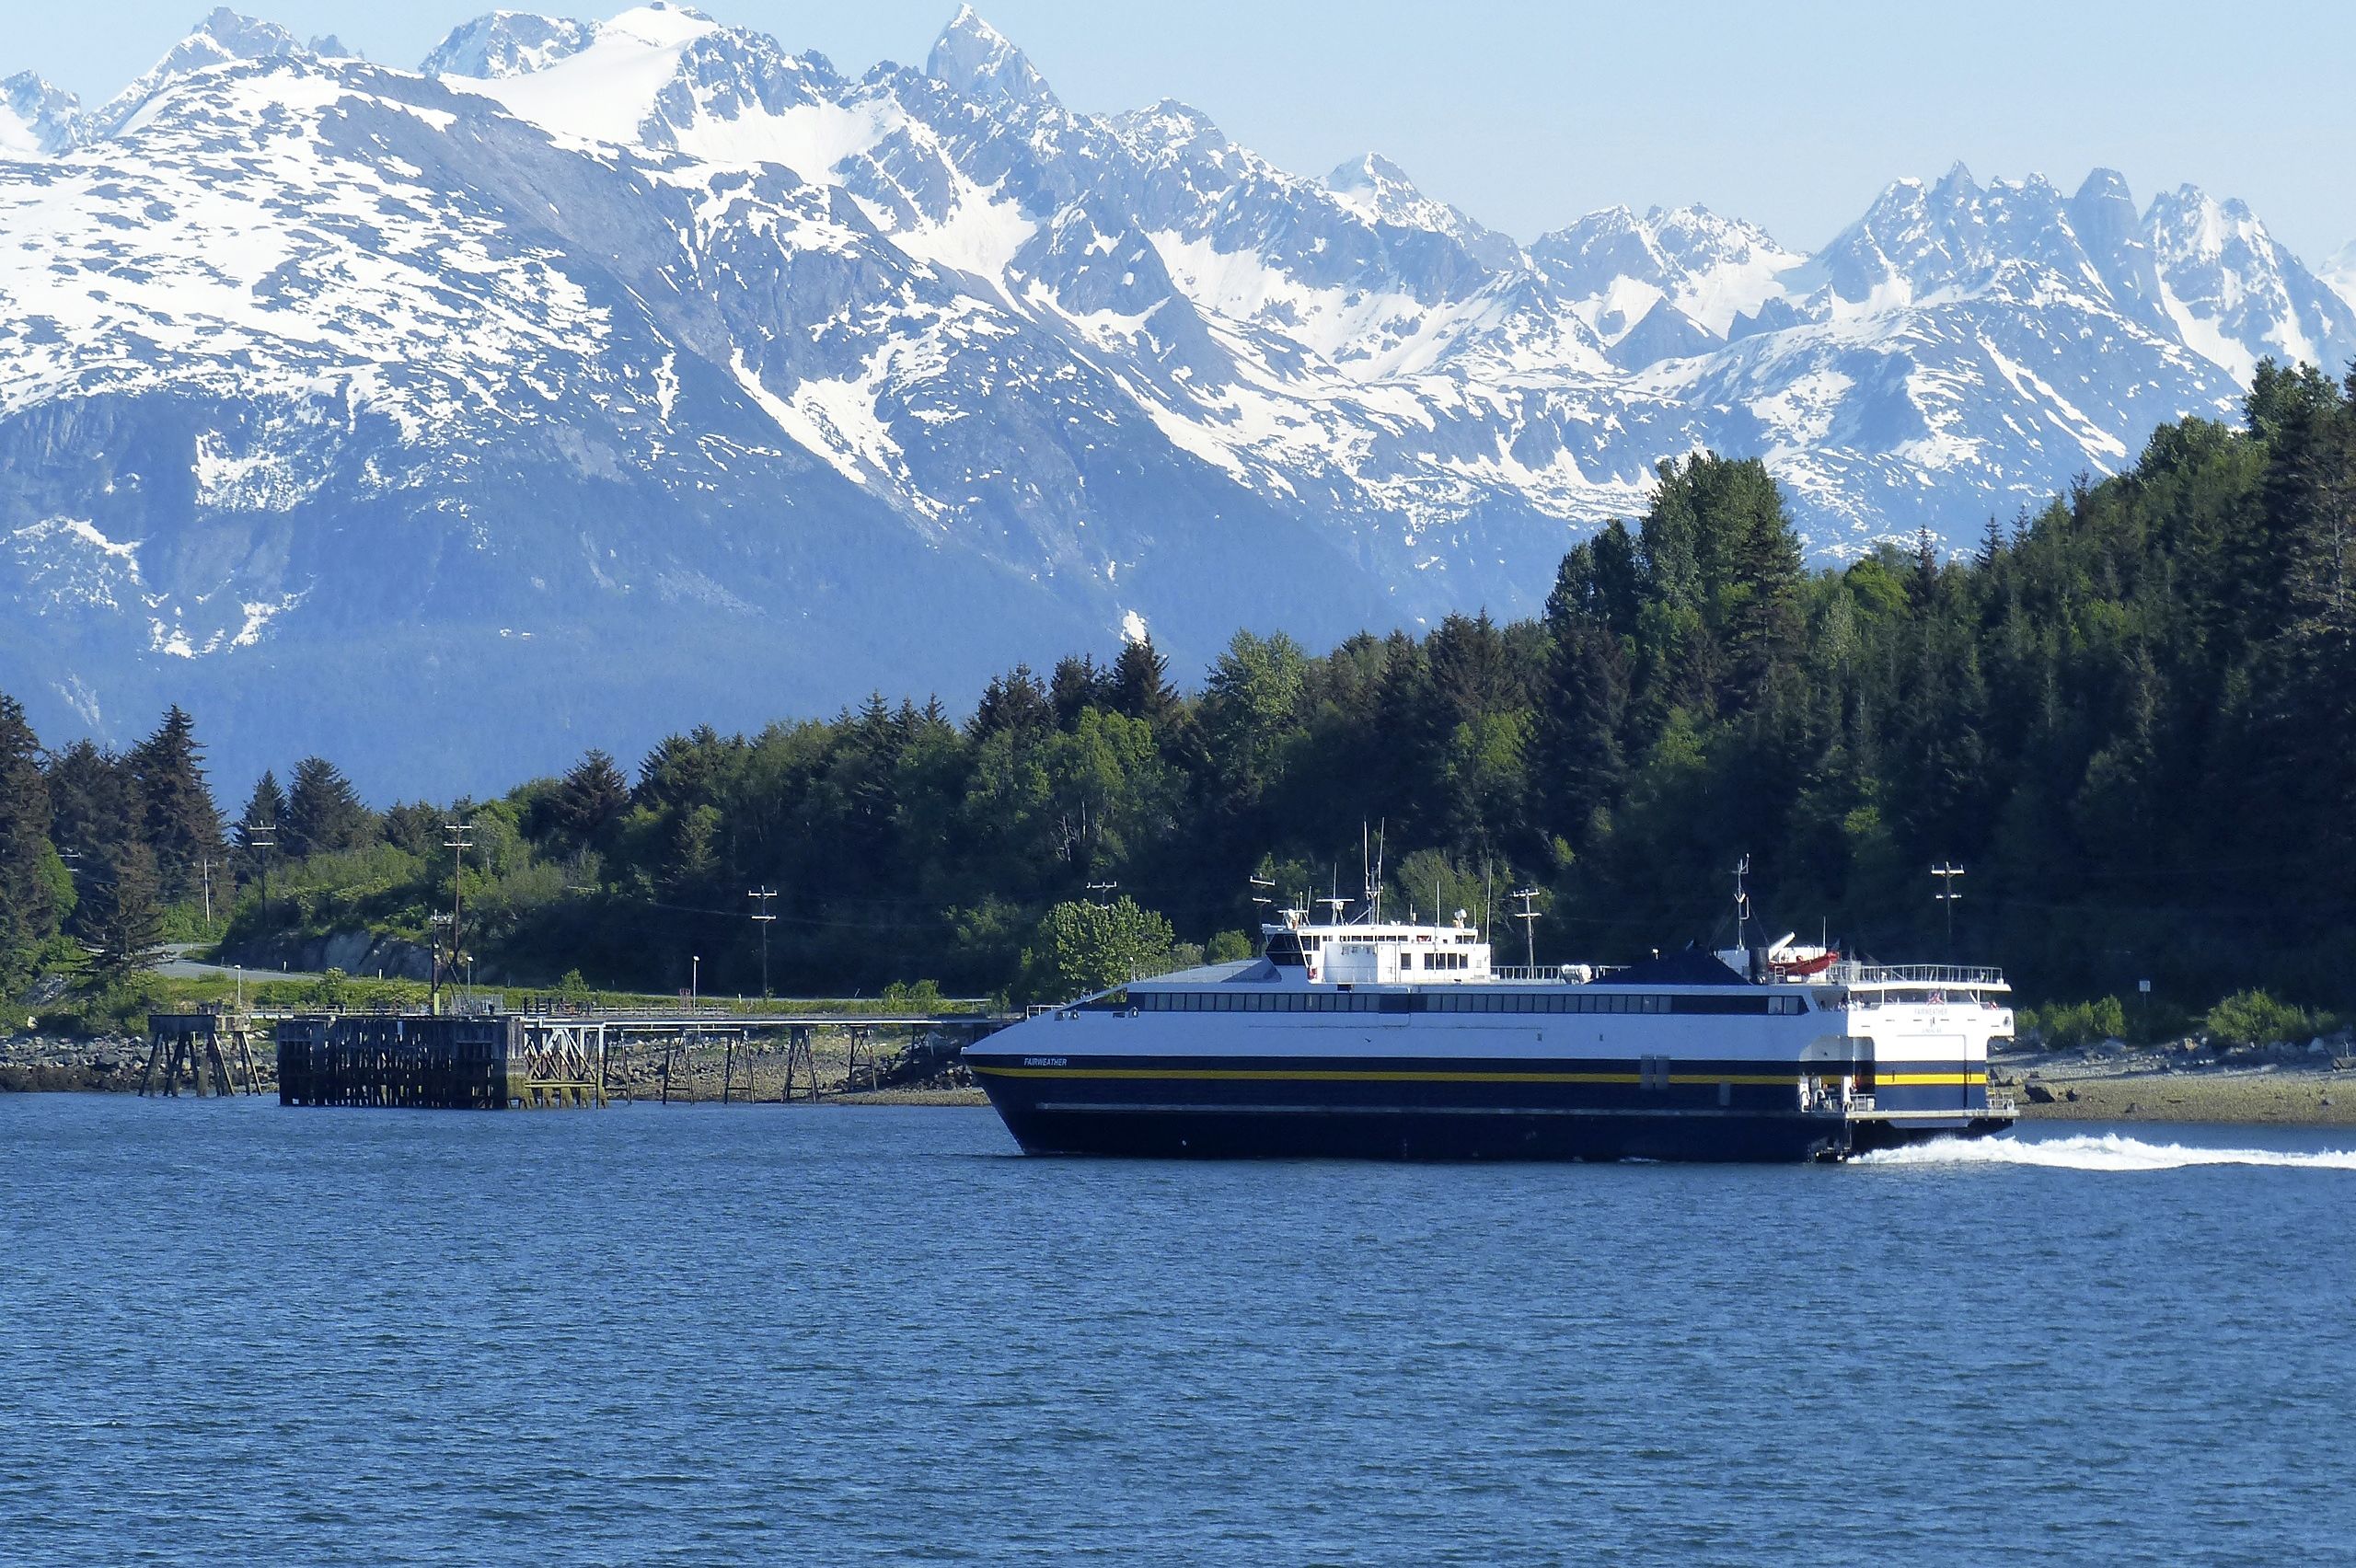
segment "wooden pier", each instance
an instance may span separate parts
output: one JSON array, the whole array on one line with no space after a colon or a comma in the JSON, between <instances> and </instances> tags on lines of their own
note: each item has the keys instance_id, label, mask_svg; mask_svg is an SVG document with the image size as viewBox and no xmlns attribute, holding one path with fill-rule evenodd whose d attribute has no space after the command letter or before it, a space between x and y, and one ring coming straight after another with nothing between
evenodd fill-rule
<instances>
[{"instance_id":1,"label":"wooden pier","mask_svg":"<svg viewBox=\"0 0 2356 1568\"><path fill-rule=\"evenodd\" d=\"M148 1021L149 1048L139 1091L143 1097L156 1094L177 1098L183 1073L196 1096L260 1092L260 1084L249 1045L251 1020L214 1009L202 1009L190 1013L151 1013Z\"/></svg>"},{"instance_id":2,"label":"wooden pier","mask_svg":"<svg viewBox=\"0 0 2356 1568\"><path fill-rule=\"evenodd\" d=\"M276 1022L279 1090L282 1104L470 1109L599 1107L614 1097L731 1102L815 1101L827 1092L861 1092L957 1073L957 1049L1007 1021L988 1015L754 1015L622 1012L444 1015L379 1012L291 1014ZM848 1037L840 1080L832 1090L822 1090L814 1036L824 1029ZM909 1032L908 1046L887 1057L875 1037L884 1031ZM768 1090L756 1090L755 1057L768 1066Z\"/></svg>"},{"instance_id":3,"label":"wooden pier","mask_svg":"<svg viewBox=\"0 0 2356 1568\"><path fill-rule=\"evenodd\" d=\"M605 1043L603 1024L584 1020L554 1020L511 1015L385 1014L300 1014L276 1025L281 1104L479 1109L600 1106L605 1103Z\"/></svg>"}]
</instances>

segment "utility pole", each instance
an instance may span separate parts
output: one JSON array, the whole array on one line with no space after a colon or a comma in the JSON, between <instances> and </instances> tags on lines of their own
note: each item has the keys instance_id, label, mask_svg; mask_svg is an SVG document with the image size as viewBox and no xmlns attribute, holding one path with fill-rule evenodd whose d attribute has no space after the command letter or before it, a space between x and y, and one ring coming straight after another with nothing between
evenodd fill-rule
<instances>
[{"instance_id":1,"label":"utility pole","mask_svg":"<svg viewBox=\"0 0 2356 1568\"><path fill-rule=\"evenodd\" d=\"M1110 895L1118 889L1119 884L1115 880L1101 882L1091 882L1086 884L1086 891L1091 894L1100 894L1104 895L1096 900L1100 907L1109 908L1111 905Z\"/></svg>"},{"instance_id":2,"label":"utility pole","mask_svg":"<svg viewBox=\"0 0 2356 1568\"><path fill-rule=\"evenodd\" d=\"M1955 903L1961 897L1955 886L1955 880L1965 874L1965 868L1946 862L1931 868L1931 875L1940 880L1934 900L1942 904L1945 909L1946 957L1950 963L1954 961L1953 924Z\"/></svg>"},{"instance_id":3,"label":"utility pole","mask_svg":"<svg viewBox=\"0 0 2356 1568\"><path fill-rule=\"evenodd\" d=\"M1534 900L1540 895L1538 889L1523 888L1510 892L1509 896L1522 905L1514 917L1525 924L1528 965L1532 971L1536 968L1534 955L1534 920L1539 917L1534 906Z\"/></svg>"},{"instance_id":4,"label":"utility pole","mask_svg":"<svg viewBox=\"0 0 2356 1568\"><path fill-rule=\"evenodd\" d=\"M208 939L213 933L213 917L212 914L209 857L201 858L201 873L202 881L204 922Z\"/></svg>"},{"instance_id":5,"label":"utility pole","mask_svg":"<svg viewBox=\"0 0 2356 1568\"><path fill-rule=\"evenodd\" d=\"M454 851L453 901L451 917L451 971L455 991L457 984L462 954L462 891L463 859L466 850L472 847L470 836L477 824L469 823L445 822L445 846Z\"/></svg>"},{"instance_id":6,"label":"utility pole","mask_svg":"<svg viewBox=\"0 0 2356 1568\"><path fill-rule=\"evenodd\" d=\"M1738 918L1738 948L1747 952L1747 924L1750 913L1750 903L1747 891L1747 879L1750 867L1750 858L1746 854L1739 857L1735 871L1736 884L1735 898Z\"/></svg>"},{"instance_id":7,"label":"utility pole","mask_svg":"<svg viewBox=\"0 0 2356 1568\"><path fill-rule=\"evenodd\" d=\"M270 912L269 874L271 853L276 847L276 825L268 824L248 824L245 827L245 836L248 847L260 862L263 921L267 925Z\"/></svg>"},{"instance_id":8,"label":"utility pole","mask_svg":"<svg viewBox=\"0 0 2356 1568\"><path fill-rule=\"evenodd\" d=\"M768 925L779 917L768 912L769 904L777 895L774 890L764 889L748 891L747 896L755 905L751 917L756 924L760 932L762 997L766 1002L771 997L768 965Z\"/></svg>"}]
</instances>

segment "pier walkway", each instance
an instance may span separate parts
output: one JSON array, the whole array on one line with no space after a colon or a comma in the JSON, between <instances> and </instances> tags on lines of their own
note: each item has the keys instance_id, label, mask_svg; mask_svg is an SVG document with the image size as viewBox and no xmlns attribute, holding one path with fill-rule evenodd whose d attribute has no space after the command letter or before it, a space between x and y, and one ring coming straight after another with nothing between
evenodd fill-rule
<instances>
[{"instance_id":1,"label":"pier walkway","mask_svg":"<svg viewBox=\"0 0 2356 1568\"><path fill-rule=\"evenodd\" d=\"M955 1077L961 1048L1015 1020L989 1013L803 1011L759 1013L681 1009L434 1014L389 1012L255 1012L249 1020L271 1025L277 1047L279 1093L283 1104L476 1108L602 1106L614 1097L704 1099L712 1066L719 1066L719 1101L819 1099L826 1093L875 1090ZM829 1086L821 1078L818 1045L821 1031L838 1037L840 1076ZM768 1090L760 1086L756 1060L772 1069ZM886 1051L885 1035L905 1037L906 1043Z\"/></svg>"}]
</instances>

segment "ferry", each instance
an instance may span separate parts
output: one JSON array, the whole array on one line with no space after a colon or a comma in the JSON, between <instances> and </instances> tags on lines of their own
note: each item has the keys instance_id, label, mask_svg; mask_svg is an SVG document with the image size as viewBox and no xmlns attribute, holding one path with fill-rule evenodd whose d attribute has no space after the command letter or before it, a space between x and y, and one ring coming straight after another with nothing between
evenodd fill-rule
<instances>
[{"instance_id":1,"label":"ferry","mask_svg":"<svg viewBox=\"0 0 2356 1568\"><path fill-rule=\"evenodd\" d=\"M1463 910L1447 924L1383 923L1377 900L1362 919L1313 921L1296 909L1267 928L1259 957L1144 978L1032 1014L966 1049L963 1057L1026 1153L1181 1158L1325 1157L1423 1160L1830 1160L1930 1137L1980 1136L2011 1126L2015 1107L1988 1089L1989 1043L2013 1034L2008 986L1993 968L1873 965L1784 939L1719 951L1687 949L1621 968L1502 966Z\"/></svg>"}]
</instances>

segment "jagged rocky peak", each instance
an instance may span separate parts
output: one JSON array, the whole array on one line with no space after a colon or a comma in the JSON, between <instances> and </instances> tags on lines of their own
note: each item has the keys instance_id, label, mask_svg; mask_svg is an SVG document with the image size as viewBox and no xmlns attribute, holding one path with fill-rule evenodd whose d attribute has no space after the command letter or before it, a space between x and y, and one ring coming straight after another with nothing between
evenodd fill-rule
<instances>
[{"instance_id":1,"label":"jagged rocky peak","mask_svg":"<svg viewBox=\"0 0 2356 1568\"><path fill-rule=\"evenodd\" d=\"M2071 221L2083 242L2108 245L2140 240L2140 221L2131 190L2124 177L2116 170L2097 167L2090 172L2068 202Z\"/></svg>"},{"instance_id":2,"label":"jagged rocky peak","mask_svg":"<svg viewBox=\"0 0 2356 1568\"><path fill-rule=\"evenodd\" d=\"M2229 198L2222 202L2189 183L2156 194L2145 216L2144 228L2155 244L2161 246L2173 260L2215 260L2235 248L2269 252L2274 248L2266 229L2242 200Z\"/></svg>"},{"instance_id":3,"label":"jagged rocky peak","mask_svg":"<svg viewBox=\"0 0 2356 1568\"><path fill-rule=\"evenodd\" d=\"M1399 166L1377 153L1368 152L1337 167L1325 179L1324 187L1368 217L1421 227L1440 227L1446 224L1469 225L1469 221L1449 205L1425 196Z\"/></svg>"},{"instance_id":4,"label":"jagged rocky peak","mask_svg":"<svg viewBox=\"0 0 2356 1568\"><path fill-rule=\"evenodd\" d=\"M2238 199L2219 201L2191 185L2157 195L2144 216L2143 233L2165 291L2165 302L2190 347L2246 382L2260 358L2338 367L2356 354L2356 317L2348 301L2276 242L2262 222Z\"/></svg>"},{"instance_id":5,"label":"jagged rocky peak","mask_svg":"<svg viewBox=\"0 0 2356 1568\"><path fill-rule=\"evenodd\" d=\"M509 11L497 11L457 26L426 58L420 68L426 75L496 79L537 73L591 46L597 35L597 23Z\"/></svg>"},{"instance_id":6,"label":"jagged rocky peak","mask_svg":"<svg viewBox=\"0 0 2356 1568\"><path fill-rule=\"evenodd\" d=\"M311 52L294 34L283 28L220 6L212 11L149 71L92 116L81 133L84 139L110 135L127 124L145 104L174 81L196 72L234 61L283 59Z\"/></svg>"},{"instance_id":7,"label":"jagged rocky peak","mask_svg":"<svg viewBox=\"0 0 2356 1568\"><path fill-rule=\"evenodd\" d=\"M77 98L28 71L0 81L0 157L16 158L55 156L68 149L74 144L83 115Z\"/></svg>"},{"instance_id":8,"label":"jagged rocky peak","mask_svg":"<svg viewBox=\"0 0 2356 1568\"><path fill-rule=\"evenodd\" d=\"M229 61L282 58L308 52L296 36L279 25L243 15L225 6L213 9L159 63L152 75L178 75Z\"/></svg>"},{"instance_id":9,"label":"jagged rocky peak","mask_svg":"<svg viewBox=\"0 0 2356 1568\"><path fill-rule=\"evenodd\" d=\"M970 5L964 5L941 33L928 58L925 74L975 102L1045 107L1057 102L1046 82L1020 50L982 18Z\"/></svg>"}]
</instances>

